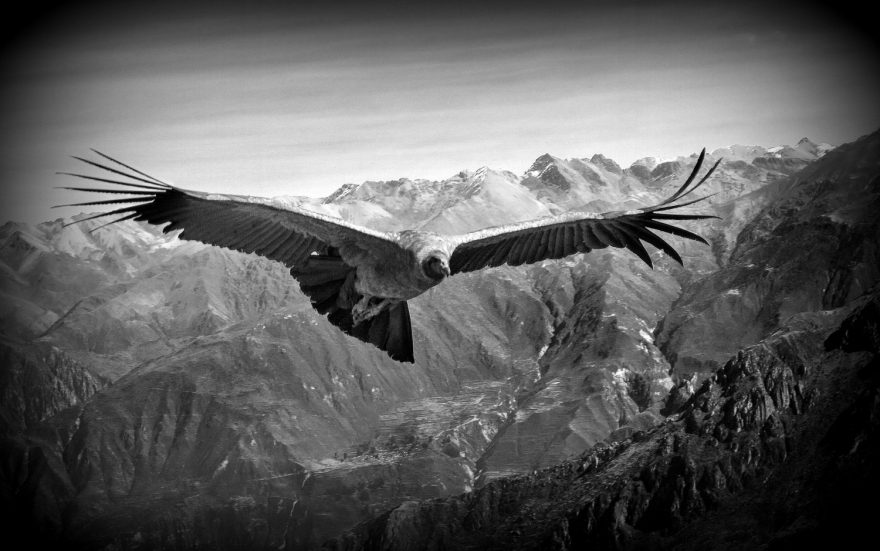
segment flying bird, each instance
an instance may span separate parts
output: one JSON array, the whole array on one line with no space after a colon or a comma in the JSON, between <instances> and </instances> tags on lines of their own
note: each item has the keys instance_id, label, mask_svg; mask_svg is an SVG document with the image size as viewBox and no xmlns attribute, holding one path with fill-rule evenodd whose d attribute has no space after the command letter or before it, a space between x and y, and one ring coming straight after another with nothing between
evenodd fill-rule
<instances>
[{"instance_id":1,"label":"flying bird","mask_svg":"<svg viewBox=\"0 0 880 551\"><path fill-rule=\"evenodd\" d=\"M99 161L73 157L103 171L103 177L65 172L58 173L114 186L100 188L64 187L69 190L122 195L126 197L60 206L126 205L70 223L120 214L105 225L132 219L162 226L165 233L181 229L180 238L259 255L286 265L315 309L343 332L379 348L397 361L414 363L410 316L407 302L453 275L506 264L514 266L610 247L627 248L653 268L652 261L642 242L649 243L683 265L680 255L655 230L709 244L698 235L667 222L715 218L711 215L669 212L700 201L708 197L680 201L708 179L720 160L693 186L706 154L703 148L691 174L672 196L656 205L635 210L600 213L570 212L519 223L506 224L459 235L445 235L419 230L392 232L378 231L306 209L278 204L267 198L219 194L183 189L166 183L98 151Z\"/></svg>"}]
</instances>

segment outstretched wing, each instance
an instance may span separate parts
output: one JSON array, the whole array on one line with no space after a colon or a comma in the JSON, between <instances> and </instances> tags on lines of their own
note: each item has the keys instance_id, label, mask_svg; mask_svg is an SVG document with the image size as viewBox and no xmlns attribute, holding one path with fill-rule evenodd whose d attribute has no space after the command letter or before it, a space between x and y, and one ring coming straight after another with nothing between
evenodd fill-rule
<instances>
[{"instance_id":1,"label":"outstretched wing","mask_svg":"<svg viewBox=\"0 0 880 551\"><path fill-rule=\"evenodd\" d=\"M371 230L333 217L295 207L273 204L272 200L256 197L213 194L182 189L172 186L97 151L92 150L112 165L76 157L80 161L106 171L107 177L68 173L63 174L111 185L100 188L67 187L63 189L123 196L118 198L59 206L84 206L125 205L72 223L103 217L118 215L107 224L132 219L158 225L167 224L163 232L184 229L179 237L248 253L254 253L282 263L290 267L299 266L313 253L323 254L334 248L348 265L356 267L367 257L398 253L400 247L393 234Z\"/></svg>"},{"instance_id":2,"label":"outstretched wing","mask_svg":"<svg viewBox=\"0 0 880 551\"><path fill-rule=\"evenodd\" d=\"M704 183L716 169L720 160L695 185L691 186L704 161L705 152L704 148L691 174L680 188L671 196L660 204L633 211L622 211L599 214L572 212L530 221L493 227L451 238L456 245L450 259L451 273L467 272L503 264L516 265L560 258L579 252L584 253L609 246L628 248L653 268L652 260L641 241L648 243L663 251L681 264L682 259L672 246L653 231L658 231L706 243L705 239L687 230L671 225L667 221L694 220L718 217L711 215L670 213L669 211L701 201L709 196L681 203L676 203Z\"/></svg>"},{"instance_id":3,"label":"outstretched wing","mask_svg":"<svg viewBox=\"0 0 880 551\"><path fill-rule=\"evenodd\" d=\"M274 204L271 200L255 197L211 194L177 188L99 152L92 150L111 164L74 157L92 166L106 171L107 177L67 173L63 174L111 185L103 188L64 188L84 192L120 195L124 197L62 206L98 206L120 204L124 206L79 220L72 223L108 216L119 216L106 224L132 219L158 225L165 224L164 232L184 229L179 237L248 253L254 253L287 265L316 310L328 316L329 321L346 333L376 346L398 361L413 362L411 327L407 304L403 302L358 325L353 324L351 310L361 297L353 288L355 269L364 262L391 258L404 253L394 235L369 229L332 217L302 209Z\"/></svg>"}]
</instances>

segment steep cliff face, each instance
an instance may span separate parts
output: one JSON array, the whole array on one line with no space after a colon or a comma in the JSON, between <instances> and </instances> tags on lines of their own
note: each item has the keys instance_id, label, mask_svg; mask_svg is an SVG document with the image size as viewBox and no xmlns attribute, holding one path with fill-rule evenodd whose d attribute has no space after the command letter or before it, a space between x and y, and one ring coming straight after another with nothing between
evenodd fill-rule
<instances>
[{"instance_id":1,"label":"steep cliff face","mask_svg":"<svg viewBox=\"0 0 880 551\"><path fill-rule=\"evenodd\" d=\"M677 380L662 413L673 415L656 428L609 438L578 457L532 473L494 480L468 494L442 500L406 502L325 545L333 549L578 549L590 546L614 549L682 548L693 549L787 548L808 543L855 542L869 530L870 520L861 505L871 498L880 481L871 467L880 452L878 437L878 322L877 223L869 214L877 208L878 134L831 152L797 176L753 192L745 211L757 212L752 220L742 221L728 260L715 274L683 276L682 294L660 325L658 339ZM591 302L581 300L567 319L580 331L596 335L590 316L580 317ZM549 360L548 374L566 366L565 354ZM588 355L599 342L578 349Z\"/></svg>"},{"instance_id":2,"label":"steep cliff face","mask_svg":"<svg viewBox=\"0 0 880 551\"><path fill-rule=\"evenodd\" d=\"M46 343L29 343L3 338L0 343L0 447L3 456L0 465L0 517L7 533L28 533L32 543L55 543L62 531L67 506L77 493L67 474L61 458L76 429L78 416L83 407L107 382L95 376L59 349Z\"/></svg>"},{"instance_id":3,"label":"steep cliff face","mask_svg":"<svg viewBox=\"0 0 880 551\"><path fill-rule=\"evenodd\" d=\"M592 254L587 262L573 261L561 264L568 270L558 271L559 265L532 269L545 300L555 314L553 334L539 360L541 377L519 397L515 416L495 437L479 463L481 482L502 476L548 466L590 447L613 432L645 428L658 420L656 403L671 383L666 376L667 364L653 344L650 332L679 291L677 281L663 269L653 272L628 256L615 251ZM628 383L635 377L643 382L643 395L638 404Z\"/></svg>"},{"instance_id":4,"label":"steep cliff face","mask_svg":"<svg viewBox=\"0 0 880 551\"><path fill-rule=\"evenodd\" d=\"M704 377L716 369L738 348L757 342L775 329L780 321L800 312L837 308L865 293L880 277L880 222L876 216L880 203L880 136L873 134L831 152L792 179L781 181L758 192L765 197L766 206L739 232L727 268L692 283L683 292L657 334L658 343L669 358L676 378Z\"/></svg>"},{"instance_id":5,"label":"steep cliff face","mask_svg":"<svg viewBox=\"0 0 880 551\"><path fill-rule=\"evenodd\" d=\"M3 426L4 433L35 428L43 421L69 408L83 404L107 383L91 374L83 366L72 360L59 349L46 343L25 344L4 339L0 343L0 362L6 367L0 374L0 400L2 404Z\"/></svg>"},{"instance_id":6,"label":"steep cliff face","mask_svg":"<svg viewBox=\"0 0 880 551\"><path fill-rule=\"evenodd\" d=\"M871 514L863 507L880 487L880 480L872 466L880 457L878 352L880 344L876 315L880 295L874 294L849 307L802 316L756 345L741 350L705 382L681 410L662 425L622 442L599 446L577 458L537 472L497 480L469 494L440 500L405 503L325 545L327 549L578 549L594 546L604 549L697 549L788 548L798 544L840 545L868 541Z\"/></svg>"},{"instance_id":7,"label":"steep cliff face","mask_svg":"<svg viewBox=\"0 0 880 551\"><path fill-rule=\"evenodd\" d=\"M496 388L486 387L472 392L474 399L487 399L489 422L496 409L509 407L488 398L505 391L507 377L516 377L516 358L533 356L537 351L523 335L544 339L543 306L511 285L507 295L461 293L461 299L448 301L424 314L413 307L421 347L416 365L396 364L368 345L346 348L346 336L323 325L323 320L305 303L250 326L229 327L219 335L192 337L177 351L138 366L89 403L82 415L78 431L66 454L68 472L81 489L70 524L83 527L75 536L124 534L129 539L140 525L143 538L167 538L171 529L199 539L196 526L168 524L162 511L151 504L151 496L201 507L225 507L227 502L246 495L260 505L269 496L282 496L299 502L293 518L306 523L316 534L297 532L304 546L313 538L330 535L351 515L351 524L366 517L373 509L338 498L364 496L378 507L386 500L462 491L472 484L474 456L446 453L442 437L463 422L458 417L413 419L415 411L427 402L441 400L449 408L471 381L500 380ZM462 446L478 447L484 429L478 426L472 434L458 434ZM414 437L404 438L406 429L436 439L430 446L416 446ZM474 278L456 284L479 287L486 284ZM242 515L263 515L264 509L242 509ZM227 545L220 532L213 545ZM468 307L475 313L461 317ZM527 318L533 326L518 323Z\"/></svg>"},{"instance_id":8,"label":"steep cliff face","mask_svg":"<svg viewBox=\"0 0 880 551\"><path fill-rule=\"evenodd\" d=\"M686 261L684 270L656 250L654 271L620 250L606 250L532 266L499 268L455 277L412 302L416 365L399 365L372 347L343 335L313 310L284 269L257 257L178 240L155 229L127 222L91 232L91 222L62 229L58 222L29 227L9 223L0 230L3 330L14 354L25 354L16 342L60 353L72 369L26 386L14 371L3 371L5 385L28 406L4 409L11 449L2 478L4 504L61 542L116 549L197 547L310 549L347 528L406 502L492 488L508 475L536 471L576 457L600 442L620 442L660 422L665 393L675 382L668 374L677 347L668 346L663 356L652 335L684 288L686 297L694 282L745 255L736 237L778 192L766 190L786 176L739 159L722 164L707 190L719 193L701 208L720 213L725 219L697 230L712 238L712 247L676 241ZM326 200L287 198L290 202L385 229L409 225L445 232L462 231L592 205L601 210L647 204L671 194L693 165L696 156L683 157L642 178L601 156L564 161L547 155L523 176L486 169L465 171L444 182L399 180L344 187Z\"/></svg>"}]
</instances>

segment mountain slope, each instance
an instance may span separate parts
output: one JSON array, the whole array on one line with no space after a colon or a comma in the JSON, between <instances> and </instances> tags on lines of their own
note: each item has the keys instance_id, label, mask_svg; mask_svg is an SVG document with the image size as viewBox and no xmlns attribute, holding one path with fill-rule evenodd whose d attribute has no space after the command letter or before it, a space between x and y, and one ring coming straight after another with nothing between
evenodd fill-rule
<instances>
[{"instance_id":1,"label":"mountain slope","mask_svg":"<svg viewBox=\"0 0 880 551\"><path fill-rule=\"evenodd\" d=\"M74 393L46 379L37 383L57 406L44 411L27 396L40 394L5 377L3 415L37 419L31 426L12 425L2 485L5 507L29 511L42 533L90 548L189 547L310 549L347 528L407 501L476 491L505 476L544 468L578 456L601 441L620 441L659 422L666 392L679 378L652 338L657 327L685 287L739 258L737 235L777 195L788 175L738 160L723 163L707 187L719 193L702 207L725 215L723 221L688 227L711 237L712 247L675 241L685 260L684 269L653 249L654 271L626 252L614 249L518 268L503 267L455 277L411 302L417 364L402 367L372 347L343 335L313 310L286 271L262 258L175 239L149 227L127 222L90 232L92 222L62 229L58 221L33 227L9 223L0 230L3 331L16 355L28 346L55 347L78 371ZM465 171L441 182L402 180L346 186L324 200L289 197L284 200L386 229L410 225L457 232L577 208L605 210L653 203L671 194L696 161L695 156L623 169L604 156L571 160L543 156L522 176L489 169ZM24 405L7 412L6 403Z\"/></svg>"},{"instance_id":2,"label":"mountain slope","mask_svg":"<svg viewBox=\"0 0 880 551\"><path fill-rule=\"evenodd\" d=\"M664 424L621 443L597 447L575 459L534 473L499 480L469 494L441 500L405 503L325 545L324 549L579 549L593 546L604 549L699 549L788 548L798 545L861 545L871 534L871 513L863 507L880 487L873 465L880 456L880 433L876 419L880 394L876 316L880 296L873 294L852 307L805 318L756 345L740 351L694 394L683 409Z\"/></svg>"},{"instance_id":3,"label":"mountain slope","mask_svg":"<svg viewBox=\"0 0 880 551\"><path fill-rule=\"evenodd\" d=\"M880 236L880 225L875 214L880 206L880 189L877 185L880 168L880 136L873 134L829 153L794 178L771 185L760 192L768 203L739 233L727 268L696 282L684 291L657 334L658 343L670 359L677 377L709 374L739 348L758 341L774 330L780 321L799 312L837 308L867 292L880 275L880 251L876 245Z\"/></svg>"},{"instance_id":4,"label":"mountain slope","mask_svg":"<svg viewBox=\"0 0 880 551\"><path fill-rule=\"evenodd\" d=\"M833 151L795 177L764 193L772 198L740 234L729 264L714 273L689 281L658 332L678 382L665 409L673 415L662 424L621 440L612 438L573 459L523 475L494 480L468 494L436 500L406 502L326 543L325 548L350 550L436 548L465 549L719 549L857 546L870 537L872 508L866 507L880 487L874 464L880 457L879 407L880 401L878 309L880 280L873 248L878 236L876 221L867 214L875 212L880 171L877 148L880 132ZM754 317L756 302L774 309L765 324ZM695 354L717 359L717 371L706 362L693 368ZM752 286L750 292L731 293L731 282ZM760 279L749 276L759 258L764 275Z\"/></svg>"}]
</instances>

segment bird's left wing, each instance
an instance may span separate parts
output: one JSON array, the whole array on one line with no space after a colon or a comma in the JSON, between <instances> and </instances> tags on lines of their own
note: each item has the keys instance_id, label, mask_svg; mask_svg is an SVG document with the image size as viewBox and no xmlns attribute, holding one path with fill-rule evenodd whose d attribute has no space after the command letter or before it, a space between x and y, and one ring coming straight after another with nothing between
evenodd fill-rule
<instances>
[{"instance_id":1,"label":"bird's left wing","mask_svg":"<svg viewBox=\"0 0 880 551\"><path fill-rule=\"evenodd\" d=\"M624 247L632 251L652 267L652 260L641 241L648 243L665 252L681 264L681 257L670 244L657 235L654 230L707 243L701 236L667 222L675 221L717 218L713 215L673 213L669 211L701 201L707 197L675 204L704 183L714 171L720 160L695 185L691 186L705 158L705 148L701 153L690 176L674 194L660 204L636 210L611 212L602 214L571 212L530 221L493 227L449 238L455 246L449 260L452 274L471 271L503 264L516 265L560 258L573 254L608 247Z\"/></svg>"},{"instance_id":2,"label":"bird's left wing","mask_svg":"<svg viewBox=\"0 0 880 551\"><path fill-rule=\"evenodd\" d=\"M168 223L163 232L184 229L179 237L248 253L255 253L291 267L301 266L312 253L325 254L332 248L349 266L356 267L368 256L399 254L401 249L394 234L376 231L333 217L292 206L280 205L266 198L213 194L176 188L95 150L109 164L75 157L79 160L105 171L107 177L68 173L63 174L111 185L100 188L67 187L63 189L97 193L121 195L125 197L60 206L83 206L124 205L119 208L78 220L73 223L117 214L108 224L130 219L159 225Z\"/></svg>"}]
</instances>

